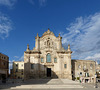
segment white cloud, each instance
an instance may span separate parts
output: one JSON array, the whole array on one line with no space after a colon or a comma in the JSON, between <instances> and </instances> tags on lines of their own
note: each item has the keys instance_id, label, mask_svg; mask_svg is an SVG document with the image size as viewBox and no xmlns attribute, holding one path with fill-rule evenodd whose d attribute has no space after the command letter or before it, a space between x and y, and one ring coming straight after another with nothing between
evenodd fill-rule
<instances>
[{"instance_id":1,"label":"white cloud","mask_svg":"<svg viewBox=\"0 0 100 90\"><path fill-rule=\"evenodd\" d=\"M100 53L97 53L92 56L89 56L84 59L92 60L90 59L95 60L100 60Z\"/></svg>"},{"instance_id":2,"label":"white cloud","mask_svg":"<svg viewBox=\"0 0 100 90\"><path fill-rule=\"evenodd\" d=\"M2 5L6 6L11 7L15 4L17 0L0 0L0 5Z\"/></svg>"},{"instance_id":3,"label":"white cloud","mask_svg":"<svg viewBox=\"0 0 100 90\"><path fill-rule=\"evenodd\" d=\"M9 63L9 69L12 69L13 67L13 61L10 60Z\"/></svg>"},{"instance_id":4,"label":"white cloud","mask_svg":"<svg viewBox=\"0 0 100 90\"><path fill-rule=\"evenodd\" d=\"M9 33L12 29L12 21L8 18L9 17L1 13L0 14L0 37L3 39L9 36Z\"/></svg>"},{"instance_id":5,"label":"white cloud","mask_svg":"<svg viewBox=\"0 0 100 90\"><path fill-rule=\"evenodd\" d=\"M80 17L76 18L75 22L71 23L66 29L67 29L68 33L62 34L63 39L62 42L63 42L63 46L67 47L66 46L66 44L69 43L71 44L71 47L74 52L72 55L72 58L81 59L89 59L85 57L91 56L95 56L95 54L99 54L100 50L100 13L96 13L93 15L91 15L87 17Z\"/></svg>"},{"instance_id":6,"label":"white cloud","mask_svg":"<svg viewBox=\"0 0 100 90\"><path fill-rule=\"evenodd\" d=\"M39 2L40 6L44 6L45 5L47 0L39 0Z\"/></svg>"},{"instance_id":7,"label":"white cloud","mask_svg":"<svg viewBox=\"0 0 100 90\"><path fill-rule=\"evenodd\" d=\"M14 56L14 58L20 58L18 56Z\"/></svg>"},{"instance_id":8,"label":"white cloud","mask_svg":"<svg viewBox=\"0 0 100 90\"><path fill-rule=\"evenodd\" d=\"M39 2L40 7L41 6L45 6L47 1L48 0L38 0ZM28 0L30 4L31 3L33 5L35 5L35 0Z\"/></svg>"},{"instance_id":9,"label":"white cloud","mask_svg":"<svg viewBox=\"0 0 100 90\"><path fill-rule=\"evenodd\" d=\"M19 60L20 61L24 61L24 56L23 54Z\"/></svg>"},{"instance_id":10,"label":"white cloud","mask_svg":"<svg viewBox=\"0 0 100 90\"><path fill-rule=\"evenodd\" d=\"M34 0L29 0L29 1L32 5L36 4L34 2Z\"/></svg>"}]
</instances>

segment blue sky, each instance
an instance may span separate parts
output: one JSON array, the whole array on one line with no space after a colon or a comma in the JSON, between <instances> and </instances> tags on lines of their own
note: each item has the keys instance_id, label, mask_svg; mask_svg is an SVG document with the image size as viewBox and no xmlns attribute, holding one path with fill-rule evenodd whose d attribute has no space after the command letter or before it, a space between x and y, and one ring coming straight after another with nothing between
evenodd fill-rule
<instances>
[{"instance_id":1,"label":"blue sky","mask_svg":"<svg viewBox=\"0 0 100 90\"><path fill-rule=\"evenodd\" d=\"M51 32L52 30L57 37L60 32L63 38L62 41L64 47L67 48L68 43L69 45L70 43L71 47L72 52L73 50L72 59L86 59L100 60L100 0L0 0L0 52L5 54L9 56L9 60L12 61L24 60L23 59L24 52L26 49L28 43L30 45L30 49L34 49L33 48L35 44L35 36L36 36L38 32L40 37L48 28L50 28Z\"/></svg>"}]
</instances>

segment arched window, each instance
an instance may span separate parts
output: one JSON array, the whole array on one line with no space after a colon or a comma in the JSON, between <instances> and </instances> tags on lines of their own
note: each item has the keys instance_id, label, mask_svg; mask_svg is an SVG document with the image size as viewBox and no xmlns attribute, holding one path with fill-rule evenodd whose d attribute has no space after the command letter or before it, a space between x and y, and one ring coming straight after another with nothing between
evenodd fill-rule
<instances>
[{"instance_id":1,"label":"arched window","mask_svg":"<svg viewBox=\"0 0 100 90\"><path fill-rule=\"evenodd\" d=\"M47 54L46 58L47 62L51 62L51 55L49 54Z\"/></svg>"},{"instance_id":2,"label":"arched window","mask_svg":"<svg viewBox=\"0 0 100 90\"><path fill-rule=\"evenodd\" d=\"M57 63L57 58L54 58L54 63Z\"/></svg>"}]
</instances>

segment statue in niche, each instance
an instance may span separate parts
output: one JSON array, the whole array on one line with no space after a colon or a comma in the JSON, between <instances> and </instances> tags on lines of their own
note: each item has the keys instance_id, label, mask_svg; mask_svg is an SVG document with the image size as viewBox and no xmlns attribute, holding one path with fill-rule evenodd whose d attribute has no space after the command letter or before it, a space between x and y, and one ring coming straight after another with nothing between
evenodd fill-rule
<instances>
[{"instance_id":1,"label":"statue in niche","mask_svg":"<svg viewBox=\"0 0 100 90\"><path fill-rule=\"evenodd\" d=\"M47 46L50 47L50 41L48 39L47 44Z\"/></svg>"}]
</instances>

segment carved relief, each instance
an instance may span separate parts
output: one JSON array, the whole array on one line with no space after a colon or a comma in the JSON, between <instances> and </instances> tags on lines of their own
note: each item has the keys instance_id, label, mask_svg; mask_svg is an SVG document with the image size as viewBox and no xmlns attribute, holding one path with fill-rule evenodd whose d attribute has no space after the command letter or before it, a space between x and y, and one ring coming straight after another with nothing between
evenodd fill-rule
<instances>
[{"instance_id":1,"label":"carved relief","mask_svg":"<svg viewBox=\"0 0 100 90\"><path fill-rule=\"evenodd\" d=\"M63 58L64 56L63 55L59 55L59 58Z\"/></svg>"},{"instance_id":2,"label":"carved relief","mask_svg":"<svg viewBox=\"0 0 100 90\"><path fill-rule=\"evenodd\" d=\"M57 48L57 44L52 41L53 40L48 37L49 38L45 39L42 43L41 41L40 49L44 50L43 49L51 48L56 50Z\"/></svg>"}]
</instances>

